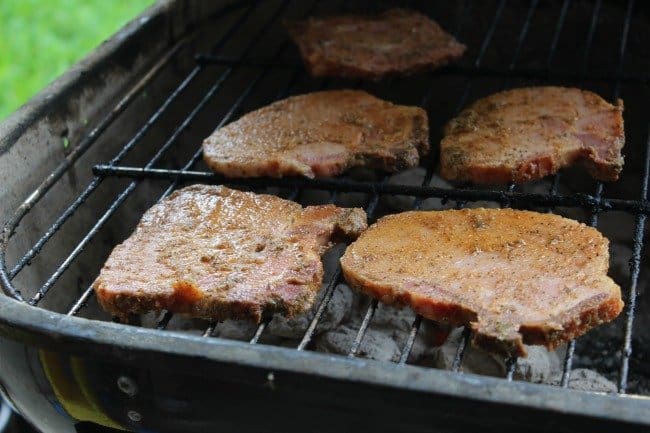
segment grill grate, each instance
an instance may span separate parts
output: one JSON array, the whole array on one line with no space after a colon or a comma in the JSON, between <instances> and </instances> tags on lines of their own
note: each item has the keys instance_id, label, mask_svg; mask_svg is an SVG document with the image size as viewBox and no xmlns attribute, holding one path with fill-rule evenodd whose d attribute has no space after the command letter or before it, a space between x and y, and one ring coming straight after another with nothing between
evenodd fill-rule
<instances>
[{"instance_id":1,"label":"grill grate","mask_svg":"<svg viewBox=\"0 0 650 433\"><path fill-rule=\"evenodd\" d=\"M275 99L286 97L307 77L299 61L278 60L288 53L292 43L285 39L269 57L260 57L256 50L260 40L275 28L290 7L290 1L281 1L236 58L221 54L223 46L238 34L260 7L257 3L237 3L222 10L223 17L238 14L228 29L208 53L198 53L194 67L109 163L96 165L93 169L94 177L81 193L55 220L39 240L8 269L6 262L6 247L20 221L96 140L155 79L161 69L167 66L190 41L182 39L144 76L20 207L5 228L0 250L0 282L9 295L35 306L43 300L88 244L143 181L167 180L169 184L158 200L162 199L185 182L224 183L252 188L279 187L290 189L287 198L297 201L306 188L329 192L329 202L335 202L340 193L353 192L368 194L366 212L371 220L375 218L383 196L402 195L415 197L412 208L419 209L426 198L437 198L455 201L458 209L473 201L494 201L505 207L541 207L551 211L559 207L576 207L589 212L589 224L596 226L601 212L622 211L635 216L635 226L632 236L632 254L625 312L618 381L618 393L626 393L632 353L632 339L646 219L650 211L650 205L647 201L650 141L644 147L640 192L638 199L614 196L601 182L595 182L591 193L580 192L569 194L558 193L563 175L554 175L546 193L519 191L515 184L503 189L482 189L469 186L446 188L430 186L438 159L433 138L433 151L425 162L426 171L421 186L388 184L386 177L376 181L362 181L343 177L332 179L226 179L214 173L194 169L201 156L200 146L179 169L157 167L205 108L223 89L231 78L243 69L254 72L216 126L222 126L238 116L254 91L261 87L269 75L278 72L289 75L286 83L275 95ZM596 1L592 8L578 73L556 70L554 66L562 35L570 20L570 9L583 4L566 0L552 5L557 12L548 53L541 67L519 67L522 52L533 30L533 22L540 8L552 6L531 0L518 23L518 32L514 49L509 51L505 69L483 65L507 8L507 0L499 0L493 6L486 31L477 46L478 50L471 64L450 67L427 75L430 84L420 99L419 106L430 107L440 77L453 77L463 80L455 108L456 113L465 106L479 80L490 79L502 80L498 88L511 87L513 80L522 85L557 82L583 86L588 82L600 82L613 86L612 99L617 100L623 86L646 86L650 79L650 75L623 71L635 2L631 0L627 2L622 22L617 25L620 42L615 72L590 72L590 62L599 25L604 21L602 0ZM126 178L131 180L35 293L27 298L11 281L37 256L45 245L99 187L105 180ZM184 93L207 71L219 71L212 83L169 137L143 166L121 165L127 155L151 129L158 127L164 113L183 102ZM307 349L341 278L341 271L337 269L330 280L314 316L296 349ZM476 2L465 0L455 23L444 23L460 40L480 7ZM370 300L348 356L356 358L378 307L377 300ZM424 319L417 315L403 344L399 364L406 364ZM470 328L463 330L451 369L460 372L471 335ZM568 386L577 344L573 341L568 344L560 386ZM67 315L77 315L86 307L93 294L92 286L88 286L67 310ZM632 142L643 143L639 135L650 134L648 127L631 124L626 117L627 134L634 134ZM341 86L336 80L314 80L312 90ZM256 344L264 334L269 320L258 326L249 343ZM508 359L506 363L506 380L513 380L517 359ZM156 325L159 330L166 329L173 315L167 311ZM203 337L211 337L220 324L212 323L202 331ZM305 16L317 13L323 6L316 1L307 8ZM384 91L398 84L401 79L393 79L382 84ZM371 87L377 85L345 82L346 87Z\"/></svg>"}]
</instances>

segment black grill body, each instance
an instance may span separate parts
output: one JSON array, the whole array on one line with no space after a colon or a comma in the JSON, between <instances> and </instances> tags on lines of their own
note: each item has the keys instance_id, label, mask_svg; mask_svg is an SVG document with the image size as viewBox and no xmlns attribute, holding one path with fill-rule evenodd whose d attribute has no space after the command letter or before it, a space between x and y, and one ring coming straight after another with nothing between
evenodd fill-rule
<instances>
[{"instance_id":1,"label":"black grill body","mask_svg":"<svg viewBox=\"0 0 650 433\"><path fill-rule=\"evenodd\" d=\"M391 2L214 1L160 1L0 125L0 215L5 222L0 247L0 392L41 431L261 431L468 431L644 431L650 424L650 404L643 385L648 379L647 355L650 345L643 329L650 319L650 306L644 297L644 233L650 206L647 200L650 60L647 4L636 1L515 1L403 2L398 5L424 11L470 48L460 63L438 71L374 82L308 77L281 24L285 20L338 12L377 12L392 6ZM622 285L627 310L619 318L568 345L559 386L549 386L514 380L515 359L506 360L506 375L498 378L462 373L462 363L471 333L464 331L451 372L410 364L408 355L424 321L417 316L403 340L402 358L396 363L366 359L361 347L379 304L366 299L355 339L346 356L313 351L314 330L341 274L334 271L313 323L293 348L265 343L266 323L262 323L244 342L212 337L219 323L180 332L167 329L174 317L164 313L153 326L116 324L97 307L90 285L112 247L129 234L145 210L177 187L193 182L220 183L306 202L310 192L319 191L323 202L361 201L372 220L388 212L385 197L412 196L414 209L433 196L444 206L462 207L477 201L564 214L593 225L629 248L629 271ZM359 87L383 98L428 109L433 153L421 163L426 170L420 186L391 182L381 173L342 176L332 179L283 179L227 180L209 172L200 160L200 142L215 128L276 99L323 88ZM437 188L431 182L438 170L436 149L443 123L474 99L507 88L546 84L584 87L612 100L625 100L626 162L621 180L607 185L594 181L578 168L531 185L482 188L470 185ZM618 394L577 392L567 388L572 370L585 360L617 384Z\"/></svg>"}]
</instances>

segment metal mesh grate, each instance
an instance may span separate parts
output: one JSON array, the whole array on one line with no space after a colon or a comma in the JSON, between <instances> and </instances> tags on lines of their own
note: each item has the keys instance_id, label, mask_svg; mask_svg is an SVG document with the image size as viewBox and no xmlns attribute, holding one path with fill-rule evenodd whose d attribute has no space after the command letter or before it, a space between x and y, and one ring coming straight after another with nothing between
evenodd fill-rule
<instances>
[{"instance_id":1,"label":"metal mesh grate","mask_svg":"<svg viewBox=\"0 0 650 433\"><path fill-rule=\"evenodd\" d=\"M447 11L431 4L426 12L471 47L462 64L415 77L394 78L377 84L338 80L309 79L287 37L270 51L259 47L268 33L281 31L280 23L292 8L288 1L276 2L262 24L251 29L249 23L262 6L256 3L236 4L222 11L230 25L208 53L196 53L196 64L109 163L94 166L94 177L44 232L42 237L11 266L6 263L6 248L19 222L47 193L137 97L143 93L189 41L183 39L149 71L25 202L7 224L0 254L0 278L6 293L33 306L62 289L56 283L137 188L145 182L168 181L158 201L182 184L190 182L221 183L263 191L272 188L290 199L300 201L305 190L327 191L327 201L335 203L342 193L362 193L366 199L365 209L371 221L387 211L381 204L385 196L414 196L413 208L418 210L426 199L439 198L443 204L452 201L458 209L470 202L493 201L504 207L543 209L552 212L567 206L585 211L586 222L596 226L602 213L623 212L634 216L634 227L630 227L629 239L632 249L625 313L618 321L623 321L620 351L606 354L618 360L618 393L626 393L633 345L633 332L646 218L650 210L647 200L649 168L648 155L648 118L627 116L637 108L628 103L626 113L628 165L624 172L624 179L638 184L624 192L596 181L566 193L559 190L566 182L563 173L537 184L535 192L524 186L486 189L465 185L452 188L432 186L437 164L436 144L440 125L475 98L509 87L550 83L586 87L616 101L623 91L646 93L650 75L624 69L635 8L633 0L620 8L597 0L594 4L568 0L551 3L532 0L523 7L510 7L505 0L493 2L462 2ZM225 179L200 167L200 142L209 131L192 131L194 151L185 161L168 163L170 154L176 151L180 137L189 132L198 116L228 87L237 96L210 129L236 119L249 105L260 106L295 93L342 86L364 88L380 96L389 95L427 108L432 122L432 154L422 162L426 170L421 185L395 184L382 174L372 180L360 180L347 176L331 179ZM107 199L108 205L88 231L81 234L74 247L35 292L26 297L12 282L78 210L82 209L103 182L118 182L122 177L130 180L116 197ZM185 106L186 115L143 165L122 165L125 158L150 130L158 128L166 111ZM324 294L296 350L307 350L342 275L338 268L324 289ZM356 358L379 305L375 299L369 301L348 356ZM424 319L417 315L403 343L399 364L406 364ZM69 316L81 313L94 295L89 284L65 311ZM567 388L576 352L576 341L571 341L565 355L561 385ZM222 53L222 48L243 32L252 32L250 40L235 56ZM451 369L459 373L472 331L464 329ZM187 89L208 82L198 102L187 105L184 95ZM303 10L303 16L328 12L333 5L315 2ZM616 53L593 47L603 41L604 34L616 40ZM257 94L271 86L272 76L282 76L283 84L266 97ZM269 321L261 323L249 341L256 345L265 332ZM506 380L513 380L516 358L507 360ZM164 331L173 315L166 312L155 326ZM211 337L220 324L213 323L201 330L204 337ZM608 55L610 66L598 67L592 61ZM449 107L445 115L438 113L441 96ZM606 15L603 10L613 8L621 13ZM365 5L365 9L380 9L386 5ZM635 161L630 161L630 151L634 151ZM568 54L578 48L577 56Z\"/></svg>"}]
</instances>

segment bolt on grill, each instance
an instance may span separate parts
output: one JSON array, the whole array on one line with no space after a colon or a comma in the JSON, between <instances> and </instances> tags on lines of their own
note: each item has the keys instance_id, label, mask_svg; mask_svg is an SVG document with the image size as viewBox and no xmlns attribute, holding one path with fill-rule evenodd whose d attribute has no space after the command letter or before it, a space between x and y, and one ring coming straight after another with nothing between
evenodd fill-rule
<instances>
[{"instance_id":1,"label":"bolt on grill","mask_svg":"<svg viewBox=\"0 0 650 433\"><path fill-rule=\"evenodd\" d=\"M138 96L149 88L161 70L173 62L180 50L191 44L191 37L181 40L147 72L66 158L20 206L5 227L0 245L0 283L10 296L35 307L57 290L56 283L138 186L147 181L169 181L158 201L165 198L180 185L188 182L221 183L254 189L276 187L288 189L286 198L299 201L305 189L327 191L333 204L341 193L353 192L367 194L366 211L370 221L376 219L381 197L399 195L416 197L411 208L419 209L426 198L437 198L461 208L469 202L494 201L505 207L538 207L551 212L557 207L573 207L586 210L589 224L596 227L603 212L618 211L634 215L635 225L630 234L632 252L626 302L624 322L617 381L618 393L627 393L637 295L646 220L650 207L647 197L650 167L648 118L643 125L628 119L626 110L627 149L638 142L643 149L639 193L636 198L608 196L604 183L594 181L590 191L567 194L559 193L563 174L554 175L545 193L522 191L519 186L485 189L464 185L454 188L442 188L431 185L437 163L436 140L432 138L433 152L424 160L425 174L420 186L392 184L385 175L371 181L343 177L331 179L226 179L217 174L195 168L201 157L200 139L195 139L196 151L176 168L157 167L211 101L217 98L232 77L245 69L251 77L237 91L237 96L213 127L222 126L243 114L243 108L266 83L270 74L281 74L286 81L266 103L288 96L297 90L298 84L306 82L309 90L340 87L342 83L336 80L310 80L299 62L283 60L293 47L287 38L271 54L261 55L256 48L261 39L278 28L290 7L289 0L278 3L263 25L256 29L249 43L235 57L221 54L222 47L241 32L249 19L257 13L260 6L257 2L236 3L223 9L221 15L238 15L209 52L196 53L196 65L110 161L93 167L94 176L83 190L44 231L42 237L11 266L6 261L6 249L20 222ZM442 77L452 77L461 83L455 87L457 99L453 109L457 114L470 100L472 90L478 88L482 79L498 80L495 90L516 86L560 82L582 87L589 83L598 82L610 88L610 93L601 95L616 100L621 94L622 86L646 86L650 76L624 70L628 42L635 4L634 0L627 1L621 23L607 22L607 31L619 41L614 72L590 74L590 61L594 55L594 38L605 20L602 14L603 0L598 0L592 6L586 34L575 42L582 48L578 73L556 70L555 60L563 32L571 22L571 9L585 4L568 0L552 4L557 18L548 33L547 52L541 68L519 67L521 56L533 30L533 22L540 8L552 7L537 0L531 0L519 20L513 47L502 61L506 68L483 66L508 7L506 0L495 3L476 49L469 65L454 66L426 74L429 84L420 95L418 104L429 111L432 121L439 125L446 120L431 110ZM107 207L36 292L27 297L12 281L36 258L47 243L104 183L126 177L130 181L118 195L107 202ZM129 152L135 148L149 131L158 127L166 111L183 104L185 91L204 75L214 77L198 102L192 105L184 118L145 164L135 166L122 164ZM341 271L337 268L324 289L324 294L296 350L307 350L338 283L342 282ZM438 21L461 41L475 30L470 28L479 7L476 2L464 1L454 22ZM378 307L377 300L370 300L347 356L356 358ZM418 314L403 343L399 364L406 364L423 321ZM370 91L388 91L409 78L393 78L380 83L344 82L345 87L366 88ZM472 330L465 328L455 354L451 370L460 373ZM94 295L89 284L66 310L67 316L80 314ZM568 387L576 349L576 341L568 343L560 386ZM249 343L257 344L270 323L268 317L257 328ZM304 16L322 13L323 4L315 1L305 9ZM506 380L513 381L517 359L506 361ZM167 311L156 325L156 329L165 330L173 316ZM212 323L201 331L204 338L212 337L219 324Z\"/></svg>"}]
</instances>

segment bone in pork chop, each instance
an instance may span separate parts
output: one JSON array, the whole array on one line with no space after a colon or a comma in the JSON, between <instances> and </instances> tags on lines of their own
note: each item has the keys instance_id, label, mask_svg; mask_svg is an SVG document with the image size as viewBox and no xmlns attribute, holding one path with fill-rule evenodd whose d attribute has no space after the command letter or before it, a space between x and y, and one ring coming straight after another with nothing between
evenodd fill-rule
<instances>
[{"instance_id":1,"label":"bone in pork chop","mask_svg":"<svg viewBox=\"0 0 650 433\"><path fill-rule=\"evenodd\" d=\"M620 289L608 275L608 241L595 229L575 221L555 215L508 209L480 209L473 209L402 213L381 218L348 247L341 261L344 277L350 285L388 304L406 304L426 318L456 325L470 325L474 332L473 342L484 349L509 355L526 356L524 344L537 344L552 349L602 323L613 320L623 308Z\"/></svg>"},{"instance_id":2,"label":"bone in pork chop","mask_svg":"<svg viewBox=\"0 0 650 433\"><path fill-rule=\"evenodd\" d=\"M329 246L332 238L338 236L355 238L366 226L366 216L361 208L342 209L332 205L303 207L299 204L270 195L261 195L215 186L196 185L179 190L147 211L132 235L114 249L93 285L100 303L108 312L124 318L131 313L166 310L213 320L232 318L251 318L259 322L266 313L282 312L291 317L309 309L321 284L323 269L320 256Z\"/></svg>"},{"instance_id":3,"label":"bone in pork chop","mask_svg":"<svg viewBox=\"0 0 650 433\"><path fill-rule=\"evenodd\" d=\"M477 183L521 183L541 178L579 161L583 161L592 176L599 180L610 181L617 180L624 164L621 151L625 141L622 113L624 104L619 99L616 106L610 104L594 93L574 88L552 87L534 87L509 90L492 95L474 102L446 125L444 138L441 143L441 174L445 179L469 181Z\"/></svg>"},{"instance_id":4,"label":"bone in pork chop","mask_svg":"<svg viewBox=\"0 0 650 433\"><path fill-rule=\"evenodd\" d=\"M376 16L349 15L314 18L288 24L288 29L293 39L298 45L307 68L313 76L338 76L377 79L387 75L402 74L441 67L461 57L467 47L457 41L434 21L421 13L400 9L392 9Z\"/></svg>"},{"instance_id":5,"label":"bone in pork chop","mask_svg":"<svg viewBox=\"0 0 650 433\"><path fill-rule=\"evenodd\" d=\"M335 90L318 92L287 98L247 114L238 120L217 130L203 142L203 159L215 171L229 177L245 177L301 175L308 177L337 175L354 166L367 166L394 171L417 165L419 161L419 155L429 151L427 112L417 107L395 105L377 98L363 91L349 90Z\"/></svg>"}]
</instances>

